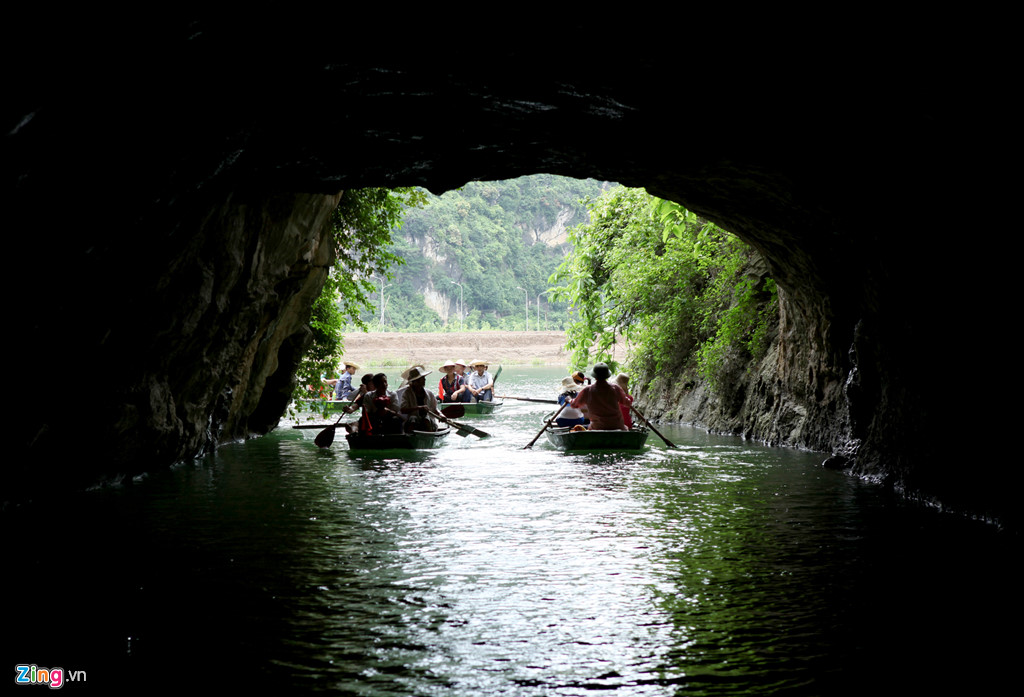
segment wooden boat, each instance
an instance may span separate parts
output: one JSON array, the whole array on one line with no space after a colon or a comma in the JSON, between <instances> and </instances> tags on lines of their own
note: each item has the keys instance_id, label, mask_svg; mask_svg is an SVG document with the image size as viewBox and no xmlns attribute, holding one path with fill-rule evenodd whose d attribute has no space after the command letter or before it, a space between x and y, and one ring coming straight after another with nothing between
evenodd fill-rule
<instances>
[{"instance_id":1,"label":"wooden boat","mask_svg":"<svg viewBox=\"0 0 1024 697\"><path fill-rule=\"evenodd\" d=\"M490 402L465 402L438 404L442 408L455 404L459 404L465 408L464 416L483 415L487 415L491 414L497 409L504 405L499 401L492 401Z\"/></svg>"},{"instance_id":2,"label":"wooden boat","mask_svg":"<svg viewBox=\"0 0 1024 697\"><path fill-rule=\"evenodd\" d=\"M431 449L440 447L451 431L449 427L434 432L420 431L414 431L407 433L372 435L366 435L358 433L350 433L346 435L350 450L388 450Z\"/></svg>"},{"instance_id":3,"label":"wooden boat","mask_svg":"<svg viewBox=\"0 0 1024 697\"><path fill-rule=\"evenodd\" d=\"M568 451L597 450L638 450L642 449L646 441L648 433L646 429L620 430L588 430L574 431L566 427L554 427L548 429L546 433L549 441L558 449Z\"/></svg>"}]
</instances>

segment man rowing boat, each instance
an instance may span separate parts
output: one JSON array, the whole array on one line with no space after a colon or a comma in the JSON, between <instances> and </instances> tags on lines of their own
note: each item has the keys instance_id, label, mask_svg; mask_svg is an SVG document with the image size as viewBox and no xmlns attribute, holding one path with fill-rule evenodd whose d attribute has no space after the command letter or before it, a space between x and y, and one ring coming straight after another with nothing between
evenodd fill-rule
<instances>
[{"instance_id":1,"label":"man rowing boat","mask_svg":"<svg viewBox=\"0 0 1024 697\"><path fill-rule=\"evenodd\" d=\"M437 400L434 394L425 387L425 377L433 371L424 371L418 365L409 369L407 377L409 384L402 396L399 406L402 414L408 415L408 420L405 427L406 433L412 430L427 431L437 431L437 424L433 414L437 412Z\"/></svg>"}]
</instances>

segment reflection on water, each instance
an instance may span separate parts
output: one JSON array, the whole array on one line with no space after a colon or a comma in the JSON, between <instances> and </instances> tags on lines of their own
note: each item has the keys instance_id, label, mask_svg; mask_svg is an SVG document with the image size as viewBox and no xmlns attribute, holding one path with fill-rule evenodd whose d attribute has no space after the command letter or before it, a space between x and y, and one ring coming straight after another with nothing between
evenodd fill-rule
<instances>
[{"instance_id":1,"label":"reflection on water","mask_svg":"<svg viewBox=\"0 0 1024 697\"><path fill-rule=\"evenodd\" d=\"M7 549L22 549L11 592L4 655L14 662L88 671L89 687L107 689L148 684L250 686L359 695L579 695L608 690L623 695L845 694L962 685L980 693L1008 675L1010 645L993 641L995 630L1017 616L1009 564L1015 544L983 526L902 505L877 488L819 468L822 455L766 448L681 427L658 427L679 448L670 450L653 434L642 454L574 454L557 453L542 439L525 451L551 406L508 400L497 416L472 420L493 438L451 437L442 449L410 455L350 456L341 437L328 452L313 446L316 431L281 430L268 438L227 447L200 462L151 476L125 489L93 493L4 515ZM561 373L547 368L505 368L497 392L551 399Z\"/></svg>"}]
</instances>

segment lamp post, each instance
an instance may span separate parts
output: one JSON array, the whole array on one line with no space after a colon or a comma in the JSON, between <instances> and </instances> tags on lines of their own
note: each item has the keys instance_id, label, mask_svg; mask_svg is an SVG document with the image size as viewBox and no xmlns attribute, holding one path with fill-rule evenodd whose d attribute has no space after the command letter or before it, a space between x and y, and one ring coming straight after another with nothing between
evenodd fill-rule
<instances>
[{"instance_id":1,"label":"lamp post","mask_svg":"<svg viewBox=\"0 0 1024 697\"><path fill-rule=\"evenodd\" d=\"M540 310L540 300L542 293L537 295L536 303L537 313L536 331L541 331Z\"/></svg>"},{"instance_id":2,"label":"lamp post","mask_svg":"<svg viewBox=\"0 0 1024 697\"><path fill-rule=\"evenodd\" d=\"M524 291L525 295L525 307L526 331L529 331L529 326L528 328L529 320L529 302L528 291L520 286L516 288Z\"/></svg>"},{"instance_id":3,"label":"lamp post","mask_svg":"<svg viewBox=\"0 0 1024 697\"><path fill-rule=\"evenodd\" d=\"M460 319L460 331L464 331L464 301L463 286L460 282L450 281L450 283L460 286L460 301L459 305L460 309L459 311Z\"/></svg>"}]
</instances>

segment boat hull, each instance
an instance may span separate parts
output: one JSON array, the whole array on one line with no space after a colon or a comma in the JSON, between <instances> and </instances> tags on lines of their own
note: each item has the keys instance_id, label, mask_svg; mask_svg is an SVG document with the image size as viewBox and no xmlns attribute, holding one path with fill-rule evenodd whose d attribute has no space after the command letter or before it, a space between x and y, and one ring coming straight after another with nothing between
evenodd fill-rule
<instances>
[{"instance_id":1,"label":"boat hull","mask_svg":"<svg viewBox=\"0 0 1024 697\"><path fill-rule=\"evenodd\" d=\"M480 416L493 414L495 410L503 406L503 402L493 402L474 402L464 403L458 402L439 404L440 408L452 406L457 404L465 408L464 416Z\"/></svg>"},{"instance_id":2,"label":"boat hull","mask_svg":"<svg viewBox=\"0 0 1024 697\"><path fill-rule=\"evenodd\" d=\"M546 431L549 442L560 450L570 451L593 450L642 450L648 435L646 430L617 431L587 430L574 432L567 428L552 428Z\"/></svg>"},{"instance_id":3,"label":"boat hull","mask_svg":"<svg viewBox=\"0 0 1024 697\"><path fill-rule=\"evenodd\" d=\"M431 449L440 447L452 429L447 428L436 432L414 431L410 433L371 435L352 433L346 435L350 450L410 450Z\"/></svg>"}]
</instances>

